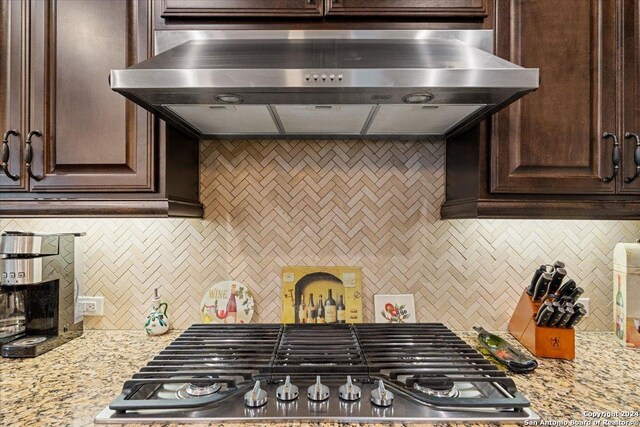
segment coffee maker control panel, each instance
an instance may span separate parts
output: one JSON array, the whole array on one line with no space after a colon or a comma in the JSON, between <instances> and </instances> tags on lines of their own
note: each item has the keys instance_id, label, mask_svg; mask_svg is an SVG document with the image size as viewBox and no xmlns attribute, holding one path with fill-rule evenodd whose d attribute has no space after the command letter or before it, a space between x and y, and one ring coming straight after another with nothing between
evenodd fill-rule
<instances>
[{"instance_id":1,"label":"coffee maker control panel","mask_svg":"<svg viewBox=\"0 0 640 427\"><path fill-rule=\"evenodd\" d=\"M0 271L1 277L0 285L6 286L25 285L33 284L42 282L45 278L43 277L42 258L40 257L36 257L32 258L4 258L0 260Z\"/></svg>"}]
</instances>

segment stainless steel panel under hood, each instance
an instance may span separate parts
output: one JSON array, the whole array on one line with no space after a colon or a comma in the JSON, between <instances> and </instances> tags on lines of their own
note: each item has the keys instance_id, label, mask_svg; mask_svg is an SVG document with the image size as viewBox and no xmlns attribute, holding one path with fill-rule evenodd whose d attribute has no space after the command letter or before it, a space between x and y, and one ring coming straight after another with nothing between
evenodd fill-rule
<instances>
[{"instance_id":1,"label":"stainless steel panel under hood","mask_svg":"<svg viewBox=\"0 0 640 427\"><path fill-rule=\"evenodd\" d=\"M476 123L538 87L538 69L526 69L492 55L493 32L489 30L435 30L427 31L371 30L343 31L339 30L289 31L192 30L188 31L156 31L155 57L124 70L112 70L110 78L111 88L176 126L197 136L218 135L364 135L451 135Z\"/></svg>"}]
</instances>

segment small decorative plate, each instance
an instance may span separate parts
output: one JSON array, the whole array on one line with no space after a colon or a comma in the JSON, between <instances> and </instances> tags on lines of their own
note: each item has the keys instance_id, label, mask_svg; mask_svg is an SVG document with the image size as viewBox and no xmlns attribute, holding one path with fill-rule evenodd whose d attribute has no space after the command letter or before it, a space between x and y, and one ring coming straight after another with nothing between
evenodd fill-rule
<instances>
[{"instance_id":1,"label":"small decorative plate","mask_svg":"<svg viewBox=\"0 0 640 427\"><path fill-rule=\"evenodd\" d=\"M248 287L236 281L224 281L214 285L205 293L200 306L200 314L202 323L249 323L254 313L254 300L251 292ZM231 298L232 293L234 297Z\"/></svg>"}]
</instances>

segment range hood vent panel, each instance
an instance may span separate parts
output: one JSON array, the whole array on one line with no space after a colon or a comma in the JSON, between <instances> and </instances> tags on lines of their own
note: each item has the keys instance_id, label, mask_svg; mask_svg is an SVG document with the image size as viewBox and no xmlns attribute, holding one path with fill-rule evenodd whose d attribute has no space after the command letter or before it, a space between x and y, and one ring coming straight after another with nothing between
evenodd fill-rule
<instances>
[{"instance_id":1,"label":"range hood vent panel","mask_svg":"<svg viewBox=\"0 0 640 427\"><path fill-rule=\"evenodd\" d=\"M484 107L486 105L432 105L382 105L378 110L366 134L377 135L406 134L442 135L446 133L450 128Z\"/></svg>"},{"instance_id":2,"label":"range hood vent panel","mask_svg":"<svg viewBox=\"0 0 640 427\"><path fill-rule=\"evenodd\" d=\"M355 135L360 134L375 106L367 105L274 105L273 107L282 124L285 133L295 135L305 134L320 135L324 134L345 135Z\"/></svg>"},{"instance_id":3,"label":"range hood vent panel","mask_svg":"<svg viewBox=\"0 0 640 427\"><path fill-rule=\"evenodd\" d=\"M170 112L194 127L203 135L224 135L245 134L262 135L279 134L279 130L267 106L255 105L200 105L169 105L165 106Z\"/></svg>"},{"instance_id":4,"label":"range hood vent panel","mask_svg":"<svg viewBox=\"0 0 640 427\"><path fill-rule=\"evenodd\" d=\"M110 80L113 89L180 129L197 136L216 135L403 135L438 134L450 136L488 117L538 87L539 75L538 69L526 69L492 55L493 33L489 30L311 30L297 31L275 30L183 30L179 31L156 31L156 56L125 70L112 70ZM225 104L222 94L238 104ZM424 94L422 102L412 94Z\"/></svg>"}]
</instances>

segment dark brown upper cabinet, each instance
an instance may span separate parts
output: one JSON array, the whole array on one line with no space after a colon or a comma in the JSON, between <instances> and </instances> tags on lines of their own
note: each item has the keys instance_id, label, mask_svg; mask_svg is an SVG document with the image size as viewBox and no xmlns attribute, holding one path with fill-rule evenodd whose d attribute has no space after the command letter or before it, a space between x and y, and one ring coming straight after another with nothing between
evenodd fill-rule
<instances>
[{"instance_id":1,"label":"dark brown upper cabinet","mask_svg":"<svg viewBox=\"0 0 640 427\"><path fill-rule=\"evenodd\" d=\"M2 145L2 170L0 170L0 191L7 192L12 191L26 191L28 183L23 160L23 145L24 135L22 131L26 128L26 89L22 77L26 59L23 53L28 25L25 21L27 17L27 8L24 2L8 1L1 1L0 6L0 63L2 67L0 74L0 136L3 136Z\"/></svg>"},{"instance_id":2,"label":"dark brown upper cabinet","mask_svg":"<svg viewBox=\"0 0 640 427\"><path fill-rule=\"evenodd\" d=\"M570 1L556 2L552 8L547 1L522 1L498 0L496 55L526 67L538 67L540 71L540 88L493 117L491 141L491 193L585 194L613 194L616 189L616 179L604 183L602 178L613 174L611 158L614 138L603 138L603 132L616 133L617 100L616 53L616 1Z\"/></svg>"},{"instance_id":3,"label":"dark brown upper cabinet","mask_svg":"<svg viewBox=\"0 0 640 427\"><path fill-rule=\"evenodd\" d=\"M161 0L160 7L162 18L186 18L190 17L199 18L242 17L319 17L323 15L323 0Z\"/></svg>"},{"instance_id":4,"label":"dark brown upper cabinet","mask_svg":"<svg viewBox=\"0 0 640 427\"><path fill-rule=\"evenodd\" d=\"M30 110L29 125L23 133L26 142L28 132L37 131L31 138L33 156L30 189L36 192L72 192L153 191L153 146L150 114L111 90L108 83L110 69L128 67L147 58L149 54L149 42L148 2L139 0L125 0L111 1L91 0L79 2L71 0L44 1L36 0L32 2L31 18L30 81Z\"/></svg>"},{"instance_id":5,"label":"dark brown upper cabinet","mask_svg":"<svg viewBox=\"0 0 640 427\"><path fill-rule=\"evenodd\" d=\"M624 85L622 103L622 126L620 130L620 143L623 147L623 161L621 167L621 193L640 194L640 139L640 89L640 3L636 0L625 0L622 17L623 39L623 66L622 70L623 76L622 80Z\"/></svg>"},{"instance_id":6,"label":"dark brown upper cabinet","mask_svg":"<svg viewBox=\"0 0 640 427\"><path fill-rule=\"evenodd\" d=\"M28 1L0 1L0 60L3 70L0 74L0 131L8 136L4 151L8 148L7 173L0 171L0 216L202 216L202 206L198 201L199 153L198 142L163 124L143 109L111 90L108 79L111 68L124 68L142 61L151 54L151 2L147 0L32 0ZM173 160L167 161L170 152Z\"/></svg>"},{"instance_id":7,"label":"dark brown upper cabinet","mask_svg":"<svg viewBox=\"0 0 640 427\"><path fill-rule=\"evenodd\" d=\"M636 140L630 133L639 134L640 114L640 17L638 1L579 0L550 3L544 0L497 0L495 6L495 50L497 55L525 67L538 67L540 71L540 88L503 110L483 125L447 142L446 199L441 211L442 218L591 218L640 219L640 177L626 183L635 173Z\"/></svg>"},{"instance_id":8,"label":"dark brown upper cabinet","mask_svg":"<svg viewBox=\"0 0 640 427\"><path fill-rule=\"evenodd\" d=\"M326 0L326 15L351 16L387 16L410 17L442 17L446 18L453 17L476 18L486 17L488 13L488 0L450 0L446 1L438 0Z\"/></svg>"}]
</instances>

